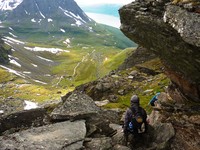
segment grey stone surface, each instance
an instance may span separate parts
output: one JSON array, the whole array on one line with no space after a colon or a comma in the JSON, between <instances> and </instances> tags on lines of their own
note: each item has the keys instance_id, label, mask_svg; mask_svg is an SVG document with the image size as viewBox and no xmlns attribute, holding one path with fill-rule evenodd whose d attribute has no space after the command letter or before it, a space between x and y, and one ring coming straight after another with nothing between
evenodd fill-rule
<instances>
[{"instance_id":1,"label":"grey stone surface","mask_svg":"<svg viewBox=\"0 0 200 150\"><path fill-rule=\"evenodd\" d=\"M70 119L75 120L85 118L89 118L93 115L97 113L100 109L95 105L94 101L90 97L85 94L83 94L78 92L74 92L68 97L67 97L64 103L56 108L55 108L51 114L52 119L57 120L66 120Z\"/></svg>"},{"instance_id":2,"label":"grey stone surface","mask_svg":"<svg viewBox=\"0 0 200 150\"><path fill-rule=\"evenodd\" d=\"M105 138L95 138L91 139L91 141L85 143L84 145L85 145L87 150L109 150L113 148L111 147L113 147L111 138L107 137L103 137Z\"/></svg>"},{"instance_id":3,"label":"grey stone surface","mask_svg":"<svg viewBox=\"0 0 200 150\"><path fill-rule=\"evenodd\" d=\"M172 5L169 0L153 1L145 0L140 1L136 1L124 6L119 10L121 22L121 29L124 34L133 41L159 56L165 66L165 72L170 79L181 89L183 95L190 99L194 101L200 101L199 93L200 89L200 60L199 62L200 54L200 17L199 13L192 12L185 9L179 5Z\"/></svg>"},{"instance_id":4,"label":"grey stone surface","mask_svg":"<svg viewBox=\"0 0 200 150\"><path fill-rule=\"evenodd\" d=\"M86 130L85 121L78 121L72 122L68 121L66 122L58 123L46 126L35 128L30 129L6 136L1 136L0 139L0 149L3 150L54 150L59 150L63 149L70 150L76 150L81 148L86 134Z\"/></svg>"},{"instance_id":5,"label":"grey stone surface","mask_svg":"<svg viewBox=\"0 0 200 150\"><path fill-rule=\"evenodd\" d=\"M200 15L197 13L193 13L189 12L185 9L174 5L168 5L167 7L163 18L165 22L170 24L180 35L183 39L184 41L192 45L194 45L198 47L200 47Z\"/></svg>"}]
</instances>

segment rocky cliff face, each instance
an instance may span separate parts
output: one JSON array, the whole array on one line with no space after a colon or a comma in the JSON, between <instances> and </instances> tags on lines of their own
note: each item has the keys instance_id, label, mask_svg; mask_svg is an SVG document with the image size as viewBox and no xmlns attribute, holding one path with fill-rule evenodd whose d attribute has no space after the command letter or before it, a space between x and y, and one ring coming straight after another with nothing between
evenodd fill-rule
<instances>
[{"instance_id":1,"label":"rocky cliff face","mask_svg":"<svg viewBox=\"0 0 200 150\"><path fill-rule=\"evenodd\" d=\"M158 1L150 0L142 0L134 2L123 7L119 10L121 18L121 29L126 36L133 40L137 43L152 51L160 57L165 66L165 72L170 78L173 83L181 92L185 97L191 100L199 102L200 100L200 58L200 14L196 11L198 7L191 2L187 4L195 7L195 8L187 10L181 2L173 4L168 0L162 0Z\"/></svg>"}]
</instances>

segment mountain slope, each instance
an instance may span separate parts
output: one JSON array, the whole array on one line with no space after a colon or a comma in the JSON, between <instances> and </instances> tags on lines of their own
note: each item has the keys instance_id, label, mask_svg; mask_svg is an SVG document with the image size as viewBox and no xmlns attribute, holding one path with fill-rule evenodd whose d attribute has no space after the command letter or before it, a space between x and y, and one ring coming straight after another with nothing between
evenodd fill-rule
<instances>
[{"instance_id":1,"label":"mountain slope","mask_svg":"<svg viewBox=\"0 0 200 150\"><path fill-rule=\"evenodd\" d=\"M8 63L9 57L8 59L8 54L12 53L11 52L10 47L5 44L4 42L0 37L0 63Z\"/></svg>"},{"instance_id":2,"label":"mountain slope","mask_svg":"<svg viewBox=\"0 0 200 150\"><path fill-rule=\"evenodd\" d=\"M22 1L1 1L0 6L1 9L0 14L1 26L0 31L6 44L12 48L12 55L9 55L9 64L2 66L1 67L30 82L36 84L41 84L45 85L66 87L79 85L83 83L91 81L108 73L110 69L105 69L97 76L100 59L103 63L107 58L112 59L112 57L120 52L125 48L136 45L125 37L120 31L119 29L96 23L88 17L79 7L74 0L24 0Z\"/></svg>"},{"instance_id":3,"label":"mountain slope","mask_svg":"<svg viewBox=\"0 0 200 150\"><path fill-rule=\"evenodd\" d=\"M111 27L103 26L96 23L87 16L76 3L74 0L50 0L52 1L44 0L24 0L22 1L16 1L15 7L18 3L18 6L13 8L12 10L6 10L2 7L8 3L4 1L0 3L0 8L2 8L0 12L0 20L2 21L0 31L4 36L12 36L12 37L31 42L42 43L50 43L53 45L64 46L63 42L67 39L71 38L71 45L76 46L82 44L88 46L88 45L92 46L96 45L105 46L113 46L117 47L121 49L135 45L119 31L110 30ZM117 43L127 43L123 46L115 46L120 44L114 44ZM114 39L111 37L115 37L115 42L110 39ZM84 40L86 36L88 40Z\"/></svg>"}]
</instances>

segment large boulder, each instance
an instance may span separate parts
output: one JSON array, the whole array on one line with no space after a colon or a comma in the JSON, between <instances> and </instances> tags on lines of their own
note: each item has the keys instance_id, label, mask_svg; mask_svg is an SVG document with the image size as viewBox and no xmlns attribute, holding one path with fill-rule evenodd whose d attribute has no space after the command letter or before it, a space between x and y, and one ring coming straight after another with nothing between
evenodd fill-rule
<instances>
[{"instance_id":1,"label":"large boulder","mask_svg":"<svg viewBox=\"0 0 200 150\"><path fill-rule=\"evenodd\" d=\"M182 93L185 96L189 99L195 101L200 102L200 97L199 93L200 89L200 72L199 68L200 64L200 40L199 36L200 22L200 17L199 13L193 12L187 10L183 7L176 5L171 4L169 0L149 1L151 0L139 0L141 1L136 1L124 6L119 10L121 22L121 29L125 35L138 44L144 47L158 55L161 59L165 66L165 71L172 81L178 88Z\"/></svg>"},{"instance_id":2,"label":"large boulder","mask_svg":"<svg viewBox=\"0 0 200 150\"><path fill-rule=\"evenodd\" d=\"M61 105L54 109L52 113L51 114L51 118L54 120L74 120L90 118L93 115L97 114L100 110L95 104L92 98L91 98L85 94L83 94L80 92L72 92L70 96L66 97L67 98L62 100L65 102L61 104Z\"/></svg>"},{"instance_id":3,"label":"large boulder","mask_svg":"<svg viewBox=\"0 0 200 150\"><path fill-rule=\"evenodd\" d=\"M83 143L86 133L85 121L77 121L73 122L67 121L66 122L58 123L41 127L29 129L29 130L22 131L17 133L5 136L1 136L0 139L0 149L3 150L16 150L14 149L21 150L27 149L48 150L62 150L60 149L69 150L75 150L80 149L83 147Z\"/></svg>"},{"instance_id":4,"label":"large boulder","mask_svg":"<svg viewBox=\"0 0 200 150\"><path fill-rule=\"evenodd\" d=\"M37 108L37 109L26 110L18 112L17 112L0 117L0 134L7 130L9 130L11 131L9 132L14 132L23 128L28 128L34 126L41 126L49 122L48 114L47 113L45 109L41 108ZM11 130L9 129L13 129Z\"/></svg>"}]
</instances>

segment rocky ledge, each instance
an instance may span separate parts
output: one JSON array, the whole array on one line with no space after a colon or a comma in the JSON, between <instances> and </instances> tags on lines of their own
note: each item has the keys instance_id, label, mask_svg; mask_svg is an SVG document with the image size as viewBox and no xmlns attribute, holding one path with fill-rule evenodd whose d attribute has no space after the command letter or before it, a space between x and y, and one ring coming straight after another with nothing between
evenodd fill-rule
<instances>
[{"instance_id":1,"label":"rocky ledge","mask_svg":"<svg viewBox=\"0 0 200 150\"><path fill-rule=\"evenodd\" d=\"M45 150L116 150L128 150L133 149L137 150L156 149L165 149L169 147L169 143L176 133L171 122L163 123L156 119L152 120L152 125L149 125L149 132L136 138L133 142L133 137L129 137L129 144L125 146L122 129L120 122L122 114L120 110L104 110L96 106L94 100L90 97L78 91L71 92L62 98L62 102L51 111L44 108L24 111L12 114L13 119L9 119L9 116L4 116L4 120L0 120L0 150L26 150L30 149ZM32 125L27 121L32 120ZM25 126L26 119L28 124ZM153 114L152 118L156 116Z\"/></svg>"},{"instance_id":2,"label":"rocky ledge","mask_svg":"<svg viewBox=\"0 0 200 150\"><path fill-rule=\"evenodd\" d=\"M121 21L121 29L125 35L138 44L144 47L153 52L160 57L162 61L165 66L165 71L173 83L182 94L183 95L182 99L185 99L185 97L193 101L200 102L200 39L200 14L196 11L189 11L185 7L186 4L182 5L181 0L173 3L168 0L136 0L136 1L124 6L119 10ZM189 5L198 9L199 3L193 6L193 1L189 1L187 5Z\"/></svg>"}]
</instances>

